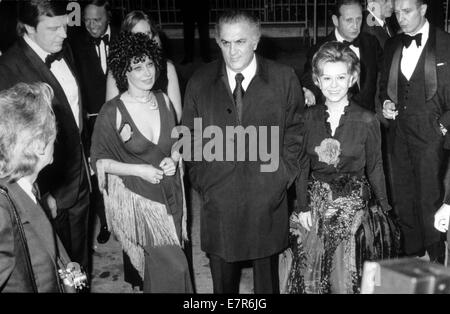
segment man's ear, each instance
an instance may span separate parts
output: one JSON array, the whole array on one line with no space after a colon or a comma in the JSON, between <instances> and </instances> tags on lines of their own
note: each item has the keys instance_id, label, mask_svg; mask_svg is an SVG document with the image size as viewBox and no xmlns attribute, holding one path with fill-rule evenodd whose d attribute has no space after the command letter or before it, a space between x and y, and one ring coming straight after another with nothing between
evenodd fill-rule
<instances>
[{"instance_id":1,"label":"man's ear","mask_svg":"<svg viewBox=\"0 0 450 314\"><path fill-rule=\"evenodd\" d=\"M35 34L36 32L36 28L26 24L23 24L26 30L27 34Z\"/></svg>"},{"instance_id":2,"label":"man's ear","mask_svg":"<svg viewBox=\"0 0 450 314\"><path fill-rule=\"evenodd\" d=\"M339 20L337 16L333 14L332 17L332 21L335 27L337 28L339 24Z\"/></svg>"},{"instance_id":3,"label":"man's ear","mask_svg":"<svg viewBox=\"0 0 450 314\"><path fill-rule=\"evenodd\" d=\"M422 4L420 8L420 12L422 16L425 16L427 11L427 4L423 3L425 4Z\"/></svg>"}]
</instances>

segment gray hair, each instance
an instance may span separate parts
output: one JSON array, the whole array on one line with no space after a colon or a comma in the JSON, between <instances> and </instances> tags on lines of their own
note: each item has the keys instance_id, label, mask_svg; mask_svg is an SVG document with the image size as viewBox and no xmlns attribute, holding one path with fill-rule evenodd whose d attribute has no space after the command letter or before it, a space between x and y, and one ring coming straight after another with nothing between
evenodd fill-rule
<instances>
[{"instance_id":1,"label":"gray hair","mask_svg":"<svg viewBox=\"0 0 450 314\"><path fill-rule=\"evenodd\" d=\"M215 28L216 34L216 38L219 38L221 28L223 24L231 24L241 22L246 22L255 29L255 35L257 40L259 40L261 36L261 24L259 19L249 13L245 11L234 10L226 11L220 15L216 23Z\"/></svg>"},{"instance_id":2,"label":"gray hair","mask_svg":"<svg viewBox=\"0 0 450 314\"><path fill-rule=\"evenodd\" d=\"M0 93L0 178L6 179L10 182L14 182L23 177L32 174L36 169L39 158L36 151L36 144L40 144L46 146L50 141L56 137L56 126L55 117L51 105L53 94L52 88L46 83L39 82L30 84L23 83L19 83L11 88Z\"/></svg>"}]
</instances>

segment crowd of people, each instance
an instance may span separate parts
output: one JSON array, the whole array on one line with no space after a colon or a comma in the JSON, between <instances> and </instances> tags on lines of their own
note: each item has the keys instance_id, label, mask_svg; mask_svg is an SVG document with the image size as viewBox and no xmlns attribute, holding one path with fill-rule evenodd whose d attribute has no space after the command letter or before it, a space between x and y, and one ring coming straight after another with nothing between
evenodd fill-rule
<instances>
[{"instance_id":1,"label":"crowd of people","mask_svg":"<svg viewBox=\"0 0 450 314\"><path fill-rule=\"evenodd\" d=\"M450 191L447 150L450 146L450 70L450 35L428 21L425 0L370 0L365 9L359 0L338 0L332 16L333 31L309 50L302 75L298 76L293 68L262 57L256 52L261 36L261 22L246 11L232 10L222 13L214 26L220 57L211 63L209 52L201 53L205 64L192 75L182 96L174 63L166 57L158 29L144 11L130 11L118 30L112 25L108 0L88 0L83 5L83 26L78 32L68 32L66 5L63 1L29 0L20 2L16 43L0 56L0 292L62 292L89 291L91 213L96 212L101 223L97 241L106 244L112 232L123 248L124 279L137 291L149 293L191 293L195 292L185 245L188 236L185 182L199 193L201 201L201 249L208 255L214 293L239 293L241 261L252 263L254 293L360 293L364 262L402 257L420 257L427 254L431 262L444 264L446 255L445 236L450 220ZM290 207L288 188L295 186L295 205ZM291 253L291 262L279 264L280 254ZM185 62L194 58L190 47ZM270 145L271 155L261 152ZM173 131L182 129L193 135Z\"/></svg>"}]
</instances>

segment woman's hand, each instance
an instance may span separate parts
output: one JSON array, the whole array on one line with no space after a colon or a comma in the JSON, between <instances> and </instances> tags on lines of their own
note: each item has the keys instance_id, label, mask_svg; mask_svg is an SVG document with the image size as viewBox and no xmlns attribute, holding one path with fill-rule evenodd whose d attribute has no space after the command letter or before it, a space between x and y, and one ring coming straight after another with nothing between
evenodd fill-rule
<instances>
[{"instance_id":1,"label":"woman's hand","mask_svg":"<svg viewBox=\"0 0 450 314\"><path fill-rule=\"evenodd\" d=\"M153 184L159 184L163 177L163 171L155 168L154 166L146 164L141 164L143 165L139 165L139 176L143 179Z\"/></svg>"},{"instance_id":2,"label":"woman's hand","mask_svg":"<svg viewBox=\"0 0 450 314\"><path fill-rule=\"evenodd\" d=\"M105 171L106 164L106 160L102 159L101 159L96 162L97 174L97 178L99 190L102 194L105 189L106 183L106 169Z\"/></svg>"},{"instance_id":3,"label":"woman's hand","mask_svg":"<svg viewBox=\"0 0 450 314\"><path fill-rule=\"evenodd\" d=\"M301 212L299 215L299 220L302 226L308 231L310 231L311 225L312 227L312 222L311 211L307 211L309 212Z\"/></svg>"},{"instance_id":4,"label":"woman's hand","mask_svg":"<svg viewBox=\"0 0 450 314\"><path fill-rule=\"evenodd\" d=\"M175 174L176 170L176 165L174 161L172 158L166 157L161 162L159 166L162 170L163 168L164 175L168 176L172 176Z\"/></svg>"},{"instance_id":5,"label":"woman's hand","mask_svg":"<svg viewBox=\"0 0 450 314\"><path fill-rule=\"evenodd\" d=\"M445 204L444 203L436 213L434 217L434 226L438 231L443 232L447 232L449 226L450 214L450 205Z\"/></svg>"}]
</instances>

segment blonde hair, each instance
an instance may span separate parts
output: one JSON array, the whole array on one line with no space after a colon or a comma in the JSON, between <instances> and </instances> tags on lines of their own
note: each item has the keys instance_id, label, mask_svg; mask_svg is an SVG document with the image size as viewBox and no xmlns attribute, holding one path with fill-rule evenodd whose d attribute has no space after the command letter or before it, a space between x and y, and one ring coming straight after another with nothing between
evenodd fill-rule
<instances>
[{"instance_id":1,"label":"blonde hair","mask_svg":"<svg viewBox=\"0 0 450 314\"><path fill-rule=\"evenodd\" d=\"M56 137L56 123L54 114L51 105L53 97L53 90L48 84L40 82L31 84L20 83L7 90L0 92L0 178L6 179L10 182L16 181L22 177L32 174L35 170L39 159L36 150L36 143L45 146Z\"/></svg>"}]
</instances>

